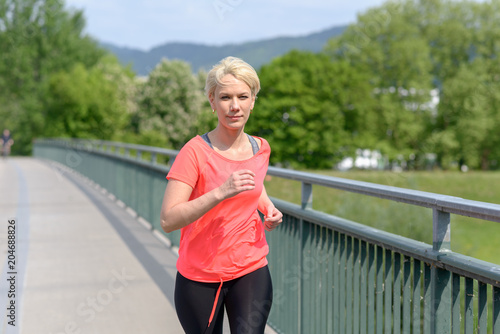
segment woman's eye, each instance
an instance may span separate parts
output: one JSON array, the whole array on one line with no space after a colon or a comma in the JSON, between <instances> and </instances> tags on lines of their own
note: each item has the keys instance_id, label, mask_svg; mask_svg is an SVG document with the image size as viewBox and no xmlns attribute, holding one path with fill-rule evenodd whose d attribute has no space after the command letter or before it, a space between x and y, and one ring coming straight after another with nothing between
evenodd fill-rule
<instances>
[{"instance_id":1,"label":"woman's eye","mask_svg":"<svg viewBox=\"0 0 500 334\"><path fill-rule=\"evenodd\" d=\"M240 99L246 99L249 97L247 96L241 96Z\"/></svg>"}]
</instances>

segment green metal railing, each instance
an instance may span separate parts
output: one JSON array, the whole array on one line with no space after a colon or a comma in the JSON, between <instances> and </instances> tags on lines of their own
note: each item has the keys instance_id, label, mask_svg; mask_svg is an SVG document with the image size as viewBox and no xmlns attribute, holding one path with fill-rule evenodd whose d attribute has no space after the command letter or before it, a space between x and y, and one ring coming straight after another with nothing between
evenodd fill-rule
<instances>
[{"instance_id":1,"label":"green metal railing","mask_svg":"<svg viewBox=\"0 0 500 334\"><path fill-rule=\"evenodd\" d=\"M462 215L491 221L500 222L500 205L472 201L454 197L270 167L268 174L302 182L302 206L296 205L273 198L273 202L284 214L284 223L267 235L271 250L268 258L273 278L274 300L269 322L278 333L487 333L500 334L500 266L485 262L452 252L450 248L450 214ZM160 231L159 214L169 166L175 158L177 151L134 145L101 141L63 140L37 140L34 146L34 156L55 161L75 170L97 183L134 210ZM312 210L312 188L314 184L429 208L433 211L433 246L385 232L334 216ZM179 232L167 234L174 246L179 242Z\"/></svg>"}]
</instances>

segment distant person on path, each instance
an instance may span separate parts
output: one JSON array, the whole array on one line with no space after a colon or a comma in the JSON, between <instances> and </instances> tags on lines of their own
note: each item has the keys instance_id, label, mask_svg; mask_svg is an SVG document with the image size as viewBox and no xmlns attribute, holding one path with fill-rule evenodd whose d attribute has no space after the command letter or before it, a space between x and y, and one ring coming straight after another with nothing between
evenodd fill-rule
<instances>
[{"instance_id":1,"label":"distant person on path","mask_svg":"<svg viewBox=\"0 0 500 334\"><path fill-rule=\"evenodd\" d=\"M264 333L272 302L272 284L266 256L269 250L264 231L273 231L282 221L282 214L273 204L267 194L263 183L269 163L270 147L265 139L248 135L244 131L245 125L252 113L260 84L257 74L251 66L239 58L227 57L219 62L208 74L205 89L213 114L218 117L218 125L211 131L191 139L180 151L167 176L168 181L162 205L161 216L162 227L167 233L181 228L181 234L175 291L175 305L178 317L186 333L222 333L223 328L224 308L227 312L231 333ZM261 220L258 210L264 215L265 219Z\"/></svg>"},{"instance_id":2,"label":"distant person on path","mask_svg":"<svg viewBox=\"0 0 500 334\"><path fill-rule=\"evenodd\" d=\"M3 133L0 140L1 147L2 153L2 155L5 159L10 153L11 147L14 143L14 141L11 136L10 132L8 129L4 129Z\"/></svg>"}]
</instances>

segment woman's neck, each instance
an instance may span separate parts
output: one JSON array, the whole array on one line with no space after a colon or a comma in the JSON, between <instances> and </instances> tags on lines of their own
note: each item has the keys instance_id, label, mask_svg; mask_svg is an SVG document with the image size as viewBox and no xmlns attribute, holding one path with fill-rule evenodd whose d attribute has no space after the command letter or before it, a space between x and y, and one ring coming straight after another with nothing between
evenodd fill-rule
<instances>
[{"instance_id":1,"label":"woman's neck","mask_svg":"<svg viewBox=\"0 0 500 334\"><path fill-rule=\"evenodd\" d=\"M249 142L244 132L244 127L236 130L230 130L220 126L217 127L209 133L212 142L218 149L222 151L233 150L238 150L243 149L247 147Z\"/></svg>"}]
</instances>

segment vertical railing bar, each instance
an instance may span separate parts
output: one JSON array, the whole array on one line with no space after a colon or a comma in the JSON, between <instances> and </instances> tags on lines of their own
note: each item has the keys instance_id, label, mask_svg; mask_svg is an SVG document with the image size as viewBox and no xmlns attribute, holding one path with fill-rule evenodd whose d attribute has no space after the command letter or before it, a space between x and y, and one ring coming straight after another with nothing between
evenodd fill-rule
<instances>
[{"instance_id":1,"label":"vertical railing bar","mask_svg":"<svg viewBox=\"0 0 500 334\"><path fill-rule=\"evenodd\" d=\"M342 288L340 284L340 273L343 269L340 264L341 264L340 248L339 232L335 231L333 236L334 250L334 258L335 268L333 274L333 285L334 289L333 298L333 334L340 334L340 295Z\"/></svg>"},{"instance_id":2,"label":"vertical railing bar","mask_svg":"<svg viewBox=\"0 0 500 334\"><path fill-rule=\"evenodd\" d=\"M315 260L315 264L314 271L316 277L312 277L317 284L311 286L316 294L315 303L316 301L316 308L315 312L316 320L316 326L315 330L318 332L325 332L323 327L324 321L321 320L327 318L323 316L323 312L327 310L324 304L323 306L323 301L325 301L326 290L325 289L326 287L323 278L324 269L323 264L323 258L324 260L322 249L323 251L323 226L315 225L316 234L315 232L316 247L314 256ZM312 293L311 296L315 296Z\"/></svg>"},{"instance_id":3,"label":"vertical railing bar","mask_svg":"<svg viewBox=\"0 0 500 334\"><path fill-rule=\"evenodd\" d=\"M342 234L340 237L340 249L341 253L340 258L340 267L339 265L340 273L340 277L339 286L340 290L339 309L339 332L343 334L346 332L346 325L345 320L346 322L346 235Z\"/></svg>"},{"instance_id":4,"label":"vertical railing bar","mask_svg":"<svg viewBox=\"0 0 500 334\"><path fill-rule=\"evenodd\" d=\"M360 243L359 239L353 238L353 264L354 268L353 275L353 315L352 320L353 318L353 333L359 333L360 323L360 285L361 281L360 274Z\"/></svg>"},{"instance_id":5,"label":"vertical railing bar","mask_svg":"<svg viewBox=\"0 0 500 334\"><path fill-rule=\"evenodd\" d=\"M312 241L313 225L305 221L303 223L304 232L303 237L303 251L302 258L301 279L302 313L302 325L301 331L305 334L311 330L311 326L315 323L313 316L315 306L312 302L315 298L311 294L311 282L314 280L310 277L312 273L308 270L312 256L311 252L312 248L311 239Z\"/></svg>"},{"instance_id":6,"label":"vertical railing bar","mask_svg":"<svg viewBox=\"0 0 500 334\"><path fill-rule=\"evenodd\" d=\"M359 333L362 334L367 334L367 309L368 305L367 304L368 300L367 295L367 287L368 279L367 275L368 269L368 263L367 244L365 241L361 241L360 246L361 247L360 258L361 263L360 264L360 319L359 324L360 322Z\"/></svg>"},{"instance_id":7,"label":"vertical railing bar","mask_svg":"<svg viewBox=\"0 0 500 334\"><path fill-rule=\"evenodd\" d=\"M431 334L431 326L432 318L431 320L432 304L432 300L431 277L431 271L432 269L430 264L424 262L424 307L423 311L424 313L423 334Z\"/></svg>"},{"instance_id":8,"label":"vertical railing bar","mask_svg":"<svg viewBox=\"0 0 500 334\"><path fill-rule=\"evenodd\" d=\"M402 326L402 334L410 334L411 328L411 274L412 260L409 256L404 256L403 259L403 303Z\"/></svg>"},{"instance_id":9,"label":"vertical railing bar","mask_svg":"<svg viewBox=\"0 0 500 334\"><path fill-rule=\"evenodd\" d=\"M375 266L376 268L375 259L375 247L373 244L369 244L368 253L368 289L367 294L368 294L367 317L367 334L375 334L375 323L376 325L375 316Z\"/></svg>"},{"instance_id":10,"label":"vertical railing bar","mask_svg":"<svg viewBox=\"0 0 500 334\"><path fill-rule=\"evenodd\" d=\"M460 334L461 330L460 317L461 313L460 294L460 290L461 286L460 281L460 275L454 273L452 276L453 283L452 281L452 334Z\"/></svg>"},{"instance_id":11,"label":"vertical railing bar","mask_svg":"<svg viewBox=\"0 0 500 334\"><path fill-rule=\"evenodd\" d=\"M353 329L353 238L350 236L346 236L346 254L347 252L346 261L346 321L345 334L351 334Z\"/></svg>"},{"instance_id":12,"label":"vertical railing bar","mask_svg":"<svg viewBox=\"0 0 500 334\"><path fill-rule=\"evenodd\" d=\"M383 334L383 316L384 312L383 308L384 306L383 302L384 292L383 269L384 257L383 248L377 245L377 264L376 275L377 279L376 286L376 292L377 296L376 301L376 334Z\"/></svg>"},{"instance_id":13,"label":"vertical railing bar","mask_svg":"<svg viewBox=\"0 0 500 334\"><path fill-rule=\"evenodd\" d=\"M303 258L303 243L304 225L305 223L303 219L298 219L299 229L299 247L297 247L298 255L298 266L299 270L298 277L299 275L298 281L298 285L297 290L298 298L297 317L298 317L297 321L297 325L298 333L302 333L303 323L303 303L302 288L303 284L302 280Z\"/></svg>"},{"instance_id":14,"label":"vertical railing bar","mask_svg":"<svg viewBox=\"0 0 500 334\"><path fill-rule=\"evenodd\" d=\"M393 314L392 303L392 289L393 277L391 274L393 264L392 259L392 251L386 248L385 253L385 271L384 294L385 301L384 312L384 326L386 334L392 334L392 318Z\"/></svg>"},{"instance_id":15,"label":"vertical railing bar","mask_svg":"<svg viewBox=\"0 0 500 334\"><path fill-rule=\"evenodd\" d=\"M301 274L300 285L301 305L301 333L305 334L309 332L311 324L315 321L313 321L311 308L315 306L310 304L311 299L309 290L311 280L309 276L311 276L307 269L309 262L312 257L310 253L311 251L311 224L303 220L301 225L303 226L303 231L301 240L302 248L302 260L300 272Z\"/></svg>"},{"instance_id":16,"label":"vertical railing bar","mask_svg":"<svg viewBox=\"0 0 500 334\"><path fill-rule=\"evenodd\" d=\"M422 266L420 260L414 259L413 264L413 292L412 296L413 308L413 334L420 334L421 332L421 286L422 282L421 275Z\"/></svg>"},{"instance_id":17,"label":"vertical railing bar","mask_svg":"<svg viewBox=\"0 0 500 334\"><path fill-rule=\"evenodd\" d=\"M291 232L295 238L291 238L288 245L289 249L293 249L297 251L295 252L290 251L285 253L288 259L287 264L291 265L292 264L298 263L298 265L295 272L293 272L295 285L293 286L293 290L295 293L296 300L291 302L292 306L286 308L291 311L288 317L289 321L285 323L289 326L285 330L291 332L292 330L300 333L301 318L301 299L302 297L300 293L301 277L302 250L300 246L302 242L301 236L301 232L303 221L300 219L292 218L293 224L289 225L294 228Z\"/></svg>"},{"instance_id":18,"label":"vertical railing bar","mask_svg":"<svg viewBox=\"0 0 500 334\"><path fill-rule=\"evenodd\" d=\"M493 293L492 292L493 306L492 318L493 328L493 334L500 334L500 287L492 287Z\"/></svg>"},{"instance_id":19,"label":"vertical railing bar","mask_svg":"<svg viewBox=\"0 0 500 334\"><path fill-rule=\"evenodd\" d=\"M310 300L309 304L311 309L311 313L312 325L307 326L308 330L312 330L317 332L320 331L320 322L321 312L320 308L321 302L320 287L321 281L321 273L320 254L319 249L321 241L320 237L321 231L321 226L314 224L312 226L314 232L311 237L312 242L311 247L311 264L309 270L311 272L308 279L312 282L309 283L309 292Z\"/></svg>"},{"instance_id":20,"label":"vertical railing bar","mask_svg":"<svg viewBox=\"0 0 500 334\"><path fill-rule=\"evenodd\" d=\"M478 334L486 334L487 332L487 284L486 284L482 282L478 282Z\"/></svg>"},{"instance_id":21,"label":"vertical railing bar","mask_svg":"<svg viewBox=\"0 0 500 334\"><path fill-rule=\"evenodd\" d=\"M329 282L328 277L331 275L328 269L328 265L330 261L328 258L329 253L328 250L328 229L325 227L321 227L321 255L319 260L321 261L320 265L321 271L321 302L320 310L321 314L321 332L327 332L328 322L328 296L331 291L328 282Z\"/></svg>"},{"instance_id":22,"label":"vertical railing bar","mask_svg":"<svg viewBox=\"0 0 500 334\"><path fill-rule=\"evenodd\" d=\"M335 264L334 255L333 232L331 229L328 229L328 240L327 238L328 246L327 250L328 254L328 271L327 280L328 284L327 285L328 296L327 303L327 333L334 333L333 322L333 316L330 315L335 311L334 308L334 300L333 296L335 295L335 287L334 282L335 268L334 270Z\"/></svg>"},{"instance_id":23,"label":"vertical railing bar","mask_svg":"<svg viewBox=\"0 0 500 334\"><path fill-rule=\"evenodd\" d=\"M432 329L433 333L451 333L451 322L452 314L451 309L452 287L451 272L447 270L436 267L433 267L431 273L432 306L433 304L432 313Z\"/></svg>"},{"instance_id":24,"label":"vertical railing bar","mask_svg":"<svg viewBox=\"0 0 500 334\"><path fill-rule=\"evenodd\" d=\"M393 269L394 280L393 285L393 334L400 334L401 330L401 254L396 252L395 254L394 252Z\"/></svg>"},{"instance_id":25,"label":"vertical railing bar","mask_svg":"<svg viewBox=\"0 0 500 334\"><path fill-rule=\"evenodd\" d=\"M298 316L300 315L299 311L300 305L300 296L297 292L295 295L296 301L292 300L288 304L293 305L294 308L288 306L285 310L289 310L283 318L285 325L286 323L289 327L284 328L285 331L290 328L299 329L299 321ZM300 249L294 242L298 242L292 238L290 238L289 243L286 244L287 247L279 251L284 251L284 256L286 261L283 265L282 263L283 269L282 273L286 273L284 267L289 266L291 267L292 263L298 262L300 256L300 252L289 252L284 250L288 248L291 249ZM297 236L299 228L299 224L297 219L290 218L291 223L283 226L290 229L290 234ZM293 272L292 270L292 275L294 275L294 282L293 291L297 290L300 283L299 282L298 272ZM300 266L296 270L300 271ZM293 311L297 312L294 315ZM284 285L282 289L285 289ZM285 302L282 304L287 304ZM274 236L274 233L271 234ZM292 296L289 297L292 299Z\"/></svg>"},{"instance_id":26,"label":"vertical railing bar","mask_svg":"<svg viewBox=\"0 0 500 334\"><path fill-rule=\"evenodd\" d=\"M464 334L473 334L473 299L474 293L473 289L474 287L474 283L473 279L465 277L465 296L464 319Z\"/></svg>"}]
</instances>

